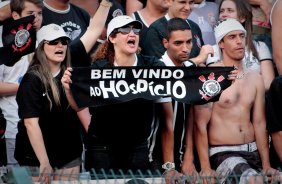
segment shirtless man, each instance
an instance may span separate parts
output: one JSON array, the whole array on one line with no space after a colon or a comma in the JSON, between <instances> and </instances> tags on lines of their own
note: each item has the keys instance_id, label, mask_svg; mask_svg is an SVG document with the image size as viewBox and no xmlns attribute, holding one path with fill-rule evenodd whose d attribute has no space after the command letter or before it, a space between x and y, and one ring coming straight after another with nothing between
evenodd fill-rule
<instances>
[{"instance_id":1,"label":"shirtless man","mask_svg":"<svg viewBox=\"0 0 282 184\"><path fill-rule=\"evenodd\" d=\"M266 129L264 95L264 86L262 78L259 74L243 71L242 60L244 56L246 31L239 22L234 19L228 19L219 23L215 28L215 32L216 42L219 46L224 59L217 63L216 66L236 66L238 69L238 74L232 85L222 92L219 101L200 106L195 106L195 113L196 131L195 138L201 166L201 176L211 176L215 174L214 169L219 177L221 183L225 182L227 179L233 183L237 181L249 183L263 183L264 178L260 175L260 171L265 174L276 174L278 171L270 167L269 158L268 137ZM234 173L238 178L229 176Z\"/></svg>"}]
</instances>

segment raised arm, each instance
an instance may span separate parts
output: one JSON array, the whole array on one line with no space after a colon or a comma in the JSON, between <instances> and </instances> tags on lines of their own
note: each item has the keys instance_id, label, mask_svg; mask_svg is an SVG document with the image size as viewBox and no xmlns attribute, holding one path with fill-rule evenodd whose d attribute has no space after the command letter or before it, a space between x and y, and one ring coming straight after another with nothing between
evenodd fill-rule
<instances>
[{"instance_id":1,"label":"raised arm","mask_svg":"<svg viewBox=\"0 0 282 184\"><path fill-rule=\"evenodd\" d=\"M7 19L12 17L11 15L11 11L9 1L5 1L7 2L0 2L0 21L3 21Z\"/></svg>"},{"instance_id":2,"label":"raised arm","mask_svg":"<svg viewBox=\"0 0 282 184\"><path fill-rule=\"evenodd\" d=\"M272 4L268 1L270 0L248 0L248 1L251 5L255 5L260 7L264 13L266 17L267 22L269 22L270 12L271 12Z\"/></svg>"},{"instance_id":3,"label":"raised arm","mask_svg":"<svg viewBox=\"0 0 282 184\"><path fill-rule=\"evenodd\" d=\"M126 0L126 14L130 16L134 13L133 12L140 10L145 7L143 5L139 0Z\"/></svg>"},{"instance_id":4,"label":"raised arm","mask_svg":"<svg viewBox=\"0 0 282 184\"><path fill-rule=\"evenodd\" d=\"M102 0L95 14L91 20L86 32L83 35L80 39L84 46L87 53L89 52L94 45L101 34L104 28L108 13L112 4L109 0Z\"/></svg>"}]
</instances>

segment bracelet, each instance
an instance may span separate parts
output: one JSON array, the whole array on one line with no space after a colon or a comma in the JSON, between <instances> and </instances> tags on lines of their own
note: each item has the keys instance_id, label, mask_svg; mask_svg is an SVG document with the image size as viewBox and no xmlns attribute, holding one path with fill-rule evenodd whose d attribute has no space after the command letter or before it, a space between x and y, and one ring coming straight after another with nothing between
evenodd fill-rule
<instances>
[{"instance_id":1,"label":"bracelet","mask_svg":"<svg viewBox=\"0 0 282 184\"><path fill-rule=\"evenodd\" d=\"M100 3L101 6L107 7L111 7L112 5L112 3L107 0L102 0Z\"/></svg>"}]
</instances>

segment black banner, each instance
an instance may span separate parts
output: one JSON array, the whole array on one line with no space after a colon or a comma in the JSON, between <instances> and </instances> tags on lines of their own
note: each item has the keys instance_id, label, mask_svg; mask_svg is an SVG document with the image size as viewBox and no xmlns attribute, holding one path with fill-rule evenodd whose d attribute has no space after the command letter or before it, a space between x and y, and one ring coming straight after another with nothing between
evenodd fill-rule
<instances>
[{"instance_id":1,"label":"black banner","mask_svg":"<svg viewBox=\"0 0 282 184\"><path fill-rule=\"evenodd\" d=\"M3 25L3 30L2 37L3 47L0 48L0 65L4 64L8 66L12 66L23 56L33 52L35 50L36 40L36 31L33 27L32 23L35 17L36 16L33 15L26 17L16 20L14 20Z\"/></svg>"},{"instance_id":2,"label":"black banner","mask_svg":"<svg viewBox=\"0 0 282 184\"><path fill-rule=\"evenodd\" d=\"M221 91L230 86L232 81L228 80L228 74L235 68L231 67L196 67L192 68L182 67L122 67L104 68L76 67L78 68L73 68L71 90L78 106L81 107L98 106L124 102L138 98L142 98L150 100L155 100L161 97L171 96L174 99L181 102L191 104L204 104L211 101L218 101Z\"/></svg>"}]
</instances>

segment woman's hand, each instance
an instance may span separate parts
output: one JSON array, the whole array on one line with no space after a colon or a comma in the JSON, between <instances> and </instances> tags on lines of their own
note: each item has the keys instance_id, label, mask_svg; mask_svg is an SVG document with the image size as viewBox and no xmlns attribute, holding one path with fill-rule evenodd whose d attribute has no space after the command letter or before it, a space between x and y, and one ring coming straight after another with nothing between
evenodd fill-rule
<instances>
[{"instance_id":1,"label":"woman's hand","mask_svg":"<svg viewBox=\"0 0 282 184\"><path fill-rule=\"evenodd\" d=\"M48 162L40 164L40 169L39 167L40 173L39 182L42 183L48 184L52 182L53 170L53 169L50 164L51 163Z\"/></svg>"},{"instance_id":2,"label":"woman's hand","mask_svg":"<svg viewBox=\"0 0 282 184\"><path fill-rule=\"evenodd\" d=\"M65 71L63 76L61 80L62 83L64 88L66 89L64 90L70 90L70 84L72 83L71 76L72 68L68 67Z\"/></svg>"}]
</instances>

